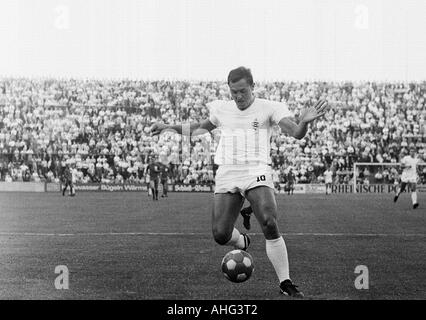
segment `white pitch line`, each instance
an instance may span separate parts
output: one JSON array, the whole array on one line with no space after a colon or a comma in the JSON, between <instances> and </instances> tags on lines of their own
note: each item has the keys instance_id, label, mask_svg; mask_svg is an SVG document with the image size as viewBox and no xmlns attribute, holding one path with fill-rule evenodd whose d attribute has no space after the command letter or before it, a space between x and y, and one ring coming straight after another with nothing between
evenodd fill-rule
<instances>
[{"instance_id":1,"label":"white pitch line","mask_svg":"<svg viewBox=\"0 0 426 320\"><path fill-rule=\"evenodd\" d=\"M330 237L336 236L340 236L359 237L426 237L426 234L417 233L407 234L397 234L375 233L285 233L282 235L295 236L332 236Z\"/></svg>"},{"instance_id":2,"label":"white pitch line","mask_svg":"<svg viewBox=\"0 0 426 320\"><path fill-rule=\"evenodd\" d=\"M195 233L187 232L189 233L169 232L98 232L94 233L90 232L84 233L43 233L21 232L0 232L0 236L24 236L67 237L90 236L206 236L211 234L203 233ZM426 234L419 233L403 234L370 233L283 233L283 236L308 236L331 237L401 237L426 237ZM263 235L262 233L249 233L249 235L258 236Z\"/></svg>"}]
</instances>

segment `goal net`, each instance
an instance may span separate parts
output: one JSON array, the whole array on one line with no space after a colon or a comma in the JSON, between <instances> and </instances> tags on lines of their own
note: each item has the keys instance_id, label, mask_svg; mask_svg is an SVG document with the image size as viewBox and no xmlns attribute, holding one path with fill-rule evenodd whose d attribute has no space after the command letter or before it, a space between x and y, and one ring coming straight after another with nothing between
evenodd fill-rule
<instances>
[{"instance_id":1,"label":"goal net","mask_svg":"<svg viewBox=\"0 0 426 320\"><path fill-rule=\"evenodd\" d=\"M395 192L396 187L400 181L400 177L402 172L402 168L400 163L354 163L352 179L352 189L354 193L390 193ZM426 163L418 163L417 168L418 178L417 182L418 186L418 191L426 191ZM406 189L408 193L410 190Z\"/></svg>"}]
</instances>

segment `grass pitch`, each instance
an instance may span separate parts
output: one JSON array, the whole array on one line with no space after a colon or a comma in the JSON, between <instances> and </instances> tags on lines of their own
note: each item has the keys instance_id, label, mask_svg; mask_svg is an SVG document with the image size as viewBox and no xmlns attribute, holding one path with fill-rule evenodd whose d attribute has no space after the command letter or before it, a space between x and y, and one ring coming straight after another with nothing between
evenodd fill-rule
<instances>
[{"instance_id":1,"label":"grass pitch","mask_svg":"<svg viewBox=\"0 0 426 320\"><path fill-rule=\"evenodd\" d=\"M264 238L254 218L252 223L250 252L254 259L255 268L251 280L235 285L224 278L220 268L221 258L232 248L220 246L214 242L211 233L211 211L213 195L205 193L170 193L168 198L154 202L144 193L80 193L75 197L63 197L58 193L0 193L0 299L239 299L287 299L279 294L276 275L266 255ZM412 211L410 197L404 193L395 205L392 194L278 195L279 226L287 245L292 279L305 294L307 299L426 299L426 197L419 193L420 208ZM66 265L69 271L69 290L55 290L55 267L59 265ZM369 290L356 290L354 283L357 276L355 268L359 265L368 266ZM242 219L238 219L237 228L243 232Z\"/></svg>"}]
</instances>

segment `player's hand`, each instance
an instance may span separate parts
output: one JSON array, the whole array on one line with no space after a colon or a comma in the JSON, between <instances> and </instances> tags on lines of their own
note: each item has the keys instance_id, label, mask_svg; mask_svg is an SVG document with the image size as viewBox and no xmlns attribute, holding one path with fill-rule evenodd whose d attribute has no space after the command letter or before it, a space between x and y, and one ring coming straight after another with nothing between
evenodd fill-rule
<instances>
[{"instance_id":1,"label":"player's hand","mask_svg":"<svg viewBox=\"0 0 426 320\"><path fill-rule=\"evenodd\" d=\"M152 125L150 129L151 136L159 135L162 131L167 129L168 127L169 126L164 124L158 123L156 123Z\"/></svg>"},{"instance_id":2,"label":"player's hand","mask_svg":"<svg viewBox=\"0 0 426 320\"><path fill-rule=\"evenodd\" d=\"M320 100L313 106L309 108L302 110L300 120L302 122L309 123L325 115L328 105L327 101L325 100Z\"/></svg>"}]
</instances>

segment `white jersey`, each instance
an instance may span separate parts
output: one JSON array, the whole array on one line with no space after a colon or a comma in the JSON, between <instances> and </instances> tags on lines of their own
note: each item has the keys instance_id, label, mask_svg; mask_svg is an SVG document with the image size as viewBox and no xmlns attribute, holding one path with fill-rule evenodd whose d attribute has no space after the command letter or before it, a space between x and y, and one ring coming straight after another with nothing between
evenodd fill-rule
<instances>
[{"instance_id":1,"label":"white jersey","mask_svg":"<svg viewBox=\"0 0 426 320\"><path fill-rule=\"evenodd\" d=\"M270 154L270 140L273 126L277 125L282 118L293 116L286 104L268 100L255 98L253 104L244 110L239 110L234 101L217 100L208 104L210 111L209 121L221 130L220 140L215 155L215 163L219 165L267 165L271 163Z\"/></svg>"},{"instance_id":2,"label":"white jersey","mask_svg":"<svg viewBox=\"0 0 426 320\"><path fill-rule=\"evenodd\" d=\"M412 179L417 178L417 165L420 161L420 159L416 157L414 158L409 155L408 156L404 156L401 161L401 163L403 166L407 166L409 167L404 167L402 174L404 177Z\"/></svg>"},{"instance_id":3,"label":"white jersey","mask_svg":"<svg viewBox=\"0 0 426 320\"><path fill-rule=\"evenodd\" d=\"M333 172L331 170L327 170L324 172L325 182L326 183L332 183L332 178Z\"/></svg>"}]
</instances>

